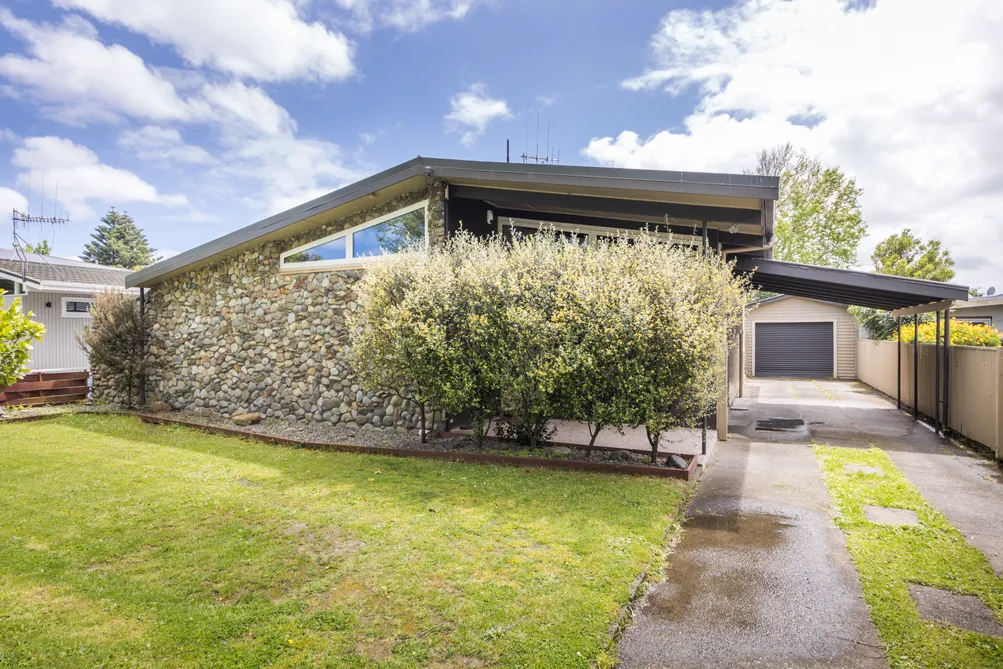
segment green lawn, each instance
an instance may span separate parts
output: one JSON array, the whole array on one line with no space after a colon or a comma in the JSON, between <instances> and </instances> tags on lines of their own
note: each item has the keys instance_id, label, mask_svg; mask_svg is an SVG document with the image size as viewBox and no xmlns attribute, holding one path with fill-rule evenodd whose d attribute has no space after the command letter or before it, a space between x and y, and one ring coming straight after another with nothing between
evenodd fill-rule
<instances>
[{"instance_id":1,"label":"green lawn","mask_svg":"<svg viewBox=\"0 0 1003 669\"><path fill-rule=\"evenodd\" d=\"M153 427L124 416L74 415L40 422L0 425L0 666L50 667L481 667L586 667L606 650L607 629L628 597L631 584L646 565L658 566L685 492L683 484L661 480L306 451L202 434L181 428Z\"/></svg>"},{"instance_id":2,"label":"green lawn","mask_svg":"<svg viewBox=\"0 0 1003 669\"><path fill-rule=\"evenodd\" d=\"M815 453L821 464L837 515L837 522L846 534L848 547L857 569L872 618L887 649L889 660L893 668L969 669L1003 667L1003 640L927 621L921 618L909 594L908 583L922 584L979 597L1000 617L1003 612L1003 583L979 551L967 543L959 531L922 499L918 490L896 468L887 454L876 448L865 450L816 446ZM868 504L904 508L916 511L921 525L913 527L898 527L874 524L867 521L861 506ZM844 472L845 464L867 465L882 468L884 476Z\"/></svg>"}]
</instances>

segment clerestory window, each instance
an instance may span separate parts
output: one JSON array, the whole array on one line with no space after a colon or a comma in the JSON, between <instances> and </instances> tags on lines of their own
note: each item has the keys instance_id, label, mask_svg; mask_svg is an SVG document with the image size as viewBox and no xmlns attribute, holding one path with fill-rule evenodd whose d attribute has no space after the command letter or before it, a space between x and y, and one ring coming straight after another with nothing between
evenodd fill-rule
<instances>
[{"instance_id":1,"label":"clerestory window","mask_svg":"<svg viewBox=\"0 0 1003 669\"><path fill-rule=\"evenodd\" d=\"M280 256L280 270L290 272L353 269L360 268L367 262L377 261L382 257L408 249L427 246L427 200L426 200L290 250Z\"/></svg>"}]
</instances>

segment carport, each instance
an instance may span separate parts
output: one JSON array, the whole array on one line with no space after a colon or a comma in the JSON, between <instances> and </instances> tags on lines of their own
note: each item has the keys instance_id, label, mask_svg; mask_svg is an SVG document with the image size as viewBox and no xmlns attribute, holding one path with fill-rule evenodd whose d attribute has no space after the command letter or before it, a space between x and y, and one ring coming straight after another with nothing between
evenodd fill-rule
<instances>
[{"instance_id":1,"label":"carport","mask_svg":"<svg viewBox=\"0 0 1003 669\"><path fill-rule=\"evenodd\" d=\"M749 279L752 285L760 290L820 300L890 311L897 320L898 331L901 336L902 319L912 316L914 332L918 341L919 314L935 312L939 331L942 316L944 320L943 348L939 340L935 342L935 406L934 425L938 433L946 422L949 406L950 310L955 301L968 301L968 287L896 276L786 262L761 258L738 257L734 269ZM898 352L898 374L897 403L901 409L902 345L899 335ZM913 346L914 364L918 367L919 346ZM918 397L918 374L914 374L914 397ZM914 419L919 417L918 401L913 401Z\"/></svg>"}]
</instances>

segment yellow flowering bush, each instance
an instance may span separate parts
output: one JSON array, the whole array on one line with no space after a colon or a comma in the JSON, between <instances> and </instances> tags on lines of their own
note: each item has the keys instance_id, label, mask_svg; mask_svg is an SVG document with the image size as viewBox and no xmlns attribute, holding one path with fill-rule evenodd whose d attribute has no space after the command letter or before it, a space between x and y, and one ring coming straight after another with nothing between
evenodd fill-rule
<instances>
[{"instance_id":1,"label":"yellow flowering bush","mask_svg":"<svg viewBox=\"0 0 1003 669\"><path fill-rule=\"evenodd\" d=\"M951 345L997 347L1001 345L1000 332L991 326L952 319L950 327ZM931 321L919 324L918 331L919 342L933 344L937 327L936 322ZM902 326L902 342L911 344L915 338L914 326L904 322ZM939 338L943 344L944 334L944 326L942 323ZM895 340L897 335L893 332L890 339Z\"/></svg>"}]
</instances>

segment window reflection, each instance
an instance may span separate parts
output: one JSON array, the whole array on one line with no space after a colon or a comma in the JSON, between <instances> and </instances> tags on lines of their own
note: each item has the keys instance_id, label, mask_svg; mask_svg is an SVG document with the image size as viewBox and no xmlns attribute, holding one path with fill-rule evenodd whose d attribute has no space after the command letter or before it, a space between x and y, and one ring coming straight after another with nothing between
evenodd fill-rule
<instances>
[{"instance_id":1,"label":"window reflection","mask_svg":"<svg viewBox=\"0 0 1003 669\"><path fill-rule=\"evenodd\" d=\"M424 238L424 208L409 212L354 233L353 238L353 257L358 258L380 255L384 253L397 253L411 246L421 243Z\"/></svg>"},{"instance_id":2,"label":"window reflection","mask_svg":"<svg viewBox=\"0 0 1003 669\"><path fill-rule=\"evenodd\" d=\"M328 241L320 245L286 256L284 263L294 263L311 262L327 260L343 260L347 258L346 251L346 237L340 237Z\"/></svg>"}]
</instances>

